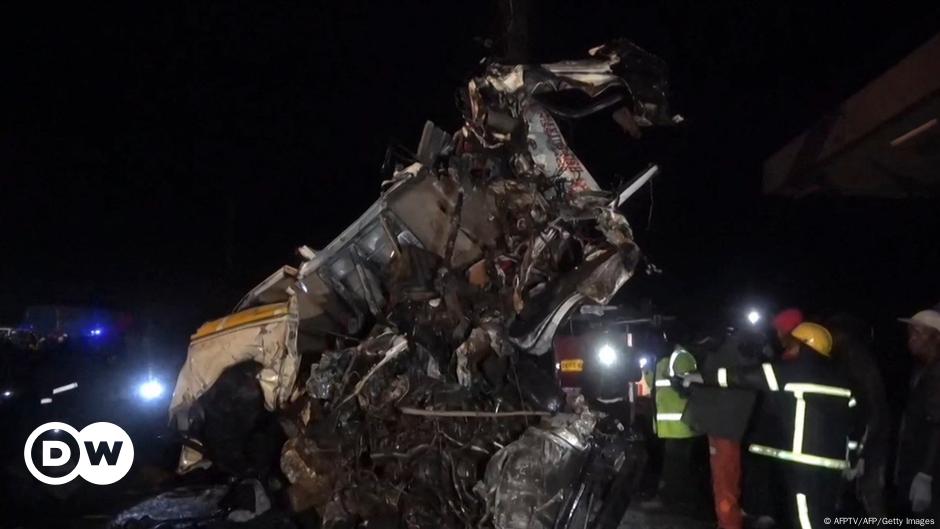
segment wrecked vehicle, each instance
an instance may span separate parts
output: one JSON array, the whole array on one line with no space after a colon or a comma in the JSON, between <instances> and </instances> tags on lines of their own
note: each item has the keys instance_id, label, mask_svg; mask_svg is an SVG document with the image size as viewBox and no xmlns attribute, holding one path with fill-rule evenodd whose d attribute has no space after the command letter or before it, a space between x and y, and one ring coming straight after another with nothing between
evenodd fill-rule
<instances>
[{"instance_id":1,"label":"wrecked vehicle","mask_svg":"<svg viewBox=\"0 0 940 529\"><path fill-rule=\"evenodd\" d=\"M380 523L393 527L479 527L517 528L615 526L622 515L640 450L631 450L625 427L587 408L582 399L565 397L547 361L555 330L572 311L585 302L605 305L633 274L641 257L629 223L617 208L659 170L652 165L616 193L603 190L567 144L556 118L575 119L607 111L632 139L646 127L671 125L682 119L669 114L663 62L626 40L591 49L588 59L540 65L487 64L461 94L465 124L453 134L427 123L414 159L382 184L381 198L330 244L318 252L302 246L299 267L284 266L248 293L229 316L206 324L194 335L170 405L170 419L187 440L179 462L179 473L215 465L234 477L277 481L294 513L315 511L324 527L354 527ZM262 437L280 451L270 460L271 447L258 448ZM276 427L263 417L276 417Z\"/></svg>"}]
</instances>

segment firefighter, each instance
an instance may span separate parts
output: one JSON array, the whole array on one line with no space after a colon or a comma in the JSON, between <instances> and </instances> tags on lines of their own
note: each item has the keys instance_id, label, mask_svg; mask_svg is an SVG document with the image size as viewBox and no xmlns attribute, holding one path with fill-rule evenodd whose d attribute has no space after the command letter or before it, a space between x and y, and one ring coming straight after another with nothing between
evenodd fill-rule
<instances>
[{"instance_id":1,"label":"firefighter","mask_svg":"<svg viewBox=\"0 0 940 529\"><path fill-rule=\"evenodd\" d=\"M776 509L774 489L782 489L773 481L776 477L774 461L770 458L748 452L746 448L749 443L763 444L772 443L777 439L779 426L774 417L773 402L767 403L769 399L759 396L757 406L747 434L742 455L742 465L744 469L743 485L746 492L743 496L743 507L748 513L752 525L757 528L773 527L775 523L774 516ZM770 350L757 365L779 356L781 361L792 361L799 347L792 347L799 343L790 335L794 329L805 320L801 310L797 308L787 308L776 314L772 321L774 335L770 345Z\"/></svg>"},{"instance_id":2,"label":"firefighter","mask_svg":"<svg viewBox=\"0 0 940 529\"><path fill-rule=\"evenodd\" d=\"M663 440L663 464L659 488L659 499L647 502L647 506L658 506L661 501L675 507L690 507L697 500L694 483L690 483L689 476L692 465L693 439L699 435L681 420L687 404L687 398L681 385L682 378L696 372L697 368L695 357L688 351L677 344L670 355L659 360L656 365L654 373L654 399L655 403L654 430L658 438Z\"/></svg>"},{"instance_id":3,"label":"firefighter","mask_svg":"<svg viewBox=\"0 0 940 529\"><path fill-rule=\"evenodd\" d=\"M746 479L747 510L755 526L767 526L773 523L768 514L774 512L769 483L773 476L770 462L765 457L748 454L748 474L743 475L741 445L746 433L753 438L759 438L761 433L747 430L758 398L753 389L695 386L692 392L683 418L694 430L708 434L714 508L719 529L742 529L744 525L742 506L742 478ZM712 336L699 342L708 353L700 371L713 374L720 368L758 366L773 357L774 345L763 326L758 325L760 314L753 310L748 316L747 324L727 328L730 332L719 338ZM772 323L778 339L783 343L797 325L802 322L802 313L797 309L789 309L777 314Z\"/></svg>"},{"instance_id":4,"label":"firefighter","mask_svg":"<svg viewBox=\"0 0 940 529\"><path fill-rule=\"evenodd\" d=\"M708 382L723 387L740 387L757 389L764 393L765 404L760 413L773 416L756 419L777 427L772 436L765 436L748 446L748 451L772 461L786 494L785 501L793 526L803 529L823 528L825 516L831 516L835 510L843 480L842 473L849 468L847 454L851 444L848 440L852 432L854 402L847 378L830 359L833 338L826 328L814 323L804 322L792 330L784 356L790 360L763 363L759 366L719 368ZM695 374L687 377L686 382L700 382L703 376Z\"/></svg>"}]
</instances>

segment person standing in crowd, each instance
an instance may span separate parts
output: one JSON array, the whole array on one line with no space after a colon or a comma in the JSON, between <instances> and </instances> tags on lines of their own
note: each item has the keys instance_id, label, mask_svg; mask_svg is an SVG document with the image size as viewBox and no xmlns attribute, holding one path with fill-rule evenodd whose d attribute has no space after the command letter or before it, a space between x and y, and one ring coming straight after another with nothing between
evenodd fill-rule
<instances>
[{"instance_id":1,"label":"person standing in crowd","mask_svg":"<svg viewBox=\"0 0 940 529\"><path fill-rule=\"evenodd\" d=\"M879 516L886 514L885 489L885 471L891 435L891 421L886 391L881 373L866 336L866 327L860 320L847 314L838 314L827 320L827 326L833 334L834 341L833 358L847 376L854 395L858 401L859 430L864 432L861 451L858 455L860 463L856 467L856 496L868 515Z\"/></svg>"},{"instance_id":2,"label":"person standing in crowd","mask_svg":"<svg viewBox=\"0 0 940 529\"><path fill-rule=\"evenodd\" d=\"M804 321L804 316L801 310L796 308L788 308L778 313L775 317L773 323L774 329L778 340L777 345L782 354L781 357L785 360L794 359L799 351L798 347L792 347L797 344L795 339L791 334L794 329Z\"/></svg>"},{"instance_id":3,"label":"person standing in crowd","mask_svg":"<svg viewBox=\"0 0 940 529\"><path fill-rule=\"evenodd\" d=\"M741 480L742 474L741 441L750 419L756 398L754 390L696 385L691 388L688 405L682 419L695 430L707 434L715 515L720 529L743 529L743 515L741 507ZM705 353L702 372L714 372L721 366L734 367L761 364L762 350L766 343L766 336L758 329L752 326L737 327L723 332L718 338L710 337L698 342L699 350Z\"/></svg>"},{"instance_id":4,"label":"person standing in crowd","mask_svg":"<svg viewBox=\"0 0 940 529\"><path fill-rule=\"evenodd\" d=\"M908 318L899 319L908 324L908 348L916 364L911 383L911 390L902 420L895 472L895 479L901 505L905 505L912 513L927 513L936 517L940 512L940 506L933 494L933 480L940 470L940 312L933 310L923 310Z\"/></svg>"},{"instance_id":5,"label":"person standing in crowd","mask_svg":"<svg viewBox=\"0 0 940 529\"><path fill-rule=\"evenodd\" d=\"M666 506L676 509L692 510L699 495L696 493L694 480L689 479L695 437L700 435L681 420L687 404L687 397L681 385L681 378L697 371L698 367L694 355L677 344L670 355L662 358L657 362L654 373L653 393L655 405L654 428L657 437L663 441L663 463L657 498L644 502L644 508L655 508Z\"/></svg>"},{"instance_id":6,"label":"person standing in crowd","mask_svg":"<svg viewBox=\"0 0 940 529\"><path fill-rule=\"evenodd\" d=\"M757 529L773 527L777 524L774 515L777 505L774 500L774 492L784 488L774 481L779 478L773 459L746 451L742 452L743 481L744 488L742 508L747 512L749 525ZM795 360L799 342L790 335L794 329L805 320L801 310L797 308L787 308L776 314L772 321L774 341L768 344L757 364L779 358L778 362ZM773 444L779 437L779 423L775 416L777 404L771 395L759 395L749 430L744 439L745 444Z\"/></svg>"},{"instance_id":7,"label":"person standing in crowd","mask_svg":"<svg viewBox=\"0 0 940 529\"><path fill-rule=\"evenodd\" d=\"M761 456L752 456L759 461L750 461L745 475L741 444L750 423L758 396L753 389L715 387L696 385L692 390L683 420L695 430L708 435L710 462L715 515L720 529L739 529L744 526L744 510L742 506L742 482L747 485L747 508L753 526L770 526L773 522L768 513L774 512L767 481L772 479ZM702 372L715 374L720 367L730 368L757 366L773 357L773 348L759 315L752 319L749 313L747 321L736 321L718 338L711 336L697 343L705 354ZM802 313L796 309L788 309L777 315L772 322L778 337L787 336L802 320Z\"/></svg>"},{"instance_id":8,"label":"person standing in crowd","mask_svg":"<svg viewBox=\"0 0 940 529\"><path fill-rule=\"evenodd\" d=\"M773 459L776 472L772 476L782 481L787 509L793 526L805 529L824 527L824 518L834 515L843 480L842 472L849 468L846 455L853 422L852 418L854 402L847 378L831 360L832 337L826 327L805 321L792 330L783 357L791 360L762 363L759 367L721 367L707 383L725 387L740 387L760 390L766 399L760 414L770 414L777 427L776 435L749 445L748 452ZM688 382L703 381L703 375L694 374L686 378Z\"/></svg>"}]
</instances>

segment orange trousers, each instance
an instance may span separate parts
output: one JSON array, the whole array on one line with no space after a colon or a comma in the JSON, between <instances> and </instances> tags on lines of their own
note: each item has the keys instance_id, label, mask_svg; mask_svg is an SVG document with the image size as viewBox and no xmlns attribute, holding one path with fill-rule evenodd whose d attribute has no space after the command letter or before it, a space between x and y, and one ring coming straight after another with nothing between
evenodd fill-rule
<instances>
[{"instance_id":1,"label":"orange trousers","mask_svg":"<svg viewBox=\"0 0 940 529\"><path fill-rule=\"evenodd\" d=\"M742 529L743 525L740 503L741 489L741 446L739 442L727 439L709 436L710 464L716 517L720 529Z\"/></svg>"}]
</instances>

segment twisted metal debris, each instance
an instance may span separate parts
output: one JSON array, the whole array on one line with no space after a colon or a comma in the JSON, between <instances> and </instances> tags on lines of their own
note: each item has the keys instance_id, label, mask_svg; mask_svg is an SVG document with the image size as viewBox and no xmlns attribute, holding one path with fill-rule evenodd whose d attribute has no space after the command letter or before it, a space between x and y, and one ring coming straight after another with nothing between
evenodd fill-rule
<instances>
[{"instance_id":1,"label":"twisted metal debris","mask_svg":"<svg viewBox=\"0 0 940 529\"><path fill-rule=\"evenodd\" d=\"M640 255L628 221L616 208L658 170L652 167L619 193L603 191L566 142L556 118L574 119L606 111L634 139L647 127L674 123L667 107L664 67L657 58L624 40L593 49L589 59L541 65L486 64L461 95L465 124L451 135L428 122L415 158L383 184L381 198L324 250L301 249L300 267L284 267L246 295L231 316L205 325L195 336L171 403L171 420L189 440L180 459L180 472L222 464L232 473L244 472L231 452L249 449L235 441L213 446L209 418L225 414L209 407L214 387L235 364L251 364L267 411L275 412L286 435L277 469L286 481L285 493L294 512L316 511L326 528L382 523L410 527L559 527L604 518L603 501L624 463L625 444L599 444L598 415L560 392L550 367L538 358L550 349L554 329L582 302L606 304L635 271ZM560 103L573 92L588 103L570 107Z\"/></svg>"}]
</instances>

